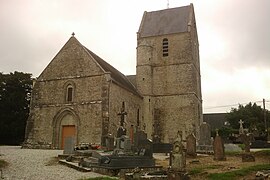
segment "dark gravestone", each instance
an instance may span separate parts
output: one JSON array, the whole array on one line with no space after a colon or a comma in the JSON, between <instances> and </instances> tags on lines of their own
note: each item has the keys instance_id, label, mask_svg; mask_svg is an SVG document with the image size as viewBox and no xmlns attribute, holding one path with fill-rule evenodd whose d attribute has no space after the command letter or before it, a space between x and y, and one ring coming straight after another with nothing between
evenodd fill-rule
<instances>
[{"instance_id":1,"label":"dark gravestone","mask_svg":"<svg viewBox=\"0 0 270 180\"><path fill-rule=\"evenodd\" d=\"M220 161L225 160L226 160L225 153L224 143L223 139L219 136L218 131L217 129L216 134L216 136L214 140L213 146L214 152L214 160Z\"/></svg>"},{"instance_id":2,"label":"dark gravestone","mask_svg":"<svg viewBox=\"0 0 270 180\"><path fill-rule=\"evenodd\" d=\"M153 143L153 152L156 153L170 153L173 149L173 145L169 143Z\"/></svg>"},{"instance_id":3,"label":"dark gravestone","mask_svg":"<svg viewBox=\"0 0 270 180\"><path fill-rule=\"evenodd\" d=\"M134 135L134 146L136 149L139 145L141 141L145 141L147 139L147 135L144 131L138 130Z\"/></svg>"},{"instance_id":4,"label":"dark gravestone","mask_svg":"<svg viewBox=\"0 0 270 180\"><path fill-rule=\"evenodd\" d=\"M152 141L151 141L148 139L141 141L138 147L139 149L138 153L140 154L138 155L146 156L152 158L153 156L153 145Z\"/></svg>"},{"instance_id":5,"label":"dark gravestone","mask_svg":"<svg viewBox=\"0 0 270 180\"><path fill-rule=\"evenodd\" d=\"M105 142L106 150L110 151L114 149L114 138L110 133L107 137L106 135Z\"/></svg>"},{"instance_id":6,"label":"dark gravestone","mask_svg":"<svg viewBox=\"0 0 270 180\"><path fill-rule=\"evenodd\" d=\"M199 145L211 145L211 128L209 124L205 122L204 121L202 125L201 123L200 130L200 136Z\"/></svg>"},{"instance_id":7,"label":"dark gravestone","mask_svg":"<svg viewBox=\"0 0 270 180\"><path fill-rule=\"evenodd\" d=\"M63 154L72 154L74 153L75 139L74 137L70 136L71 137L66 137L64 140L64 149Z\"/></svg>"},{"instance_id":8,"label":"dark gravestone","mask_svg":"<svg viewBox=\"0 0 270 180\"><path fill-rule=\"evenodd\" d=\"M195 157L197 156L196 151L196 139L194 135L193 134L189 134L191 135L188 135L186 139L186 143L187 155L191 157Z\"/></svg>"}]
</instances>

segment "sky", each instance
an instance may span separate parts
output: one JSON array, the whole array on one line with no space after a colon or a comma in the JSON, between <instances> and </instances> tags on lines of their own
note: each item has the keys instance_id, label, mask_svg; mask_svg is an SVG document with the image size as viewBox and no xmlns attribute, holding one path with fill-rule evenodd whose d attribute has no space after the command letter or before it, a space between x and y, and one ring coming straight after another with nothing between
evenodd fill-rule
<instances>
[{"instance_id":1,"label":"sky","mask_svg":"<svg viewBox=\"0 0 270 180\"><path fill-rule=\"evenodd\" d=\"M154 11L169 8L184 6L193 3L195 11L200 50L201 80L204 113L211 113L228 112L233 108L237 108L238 104L243 104L256 101L258 105L262 105L262 100L266 98L266 108L270 109L270 4L270 0L166 0L38 0L0 0L0 72L7 73L17 71L30 73L37 78L44 69L68 40L73 32L78 40L89 49L94 52L124 74L129 75L136 73L136 32L138 31L142 16L144 11Z\"/></svg>"}]
</instances>

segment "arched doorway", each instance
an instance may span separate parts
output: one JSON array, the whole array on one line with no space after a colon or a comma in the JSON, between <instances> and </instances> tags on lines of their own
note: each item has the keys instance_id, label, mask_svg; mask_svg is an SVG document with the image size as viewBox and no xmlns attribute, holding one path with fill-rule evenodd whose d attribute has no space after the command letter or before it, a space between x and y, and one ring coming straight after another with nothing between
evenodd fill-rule
<instances>
[{"instance_id":1,"label":"arched doorway","mask_svg":"<svg viewBox=\"0 0 270 180\"><path fill-rule=\"evenodd\" d=\"M65 140L68 138L72 138L75 146L76 143L77 145L78 140L79 120L79 118L76 113L71 109L67 108L58 112L55 117L53 123L53 146L58 149L64 149L65 144Z\"/></svg>"}]
</instances>

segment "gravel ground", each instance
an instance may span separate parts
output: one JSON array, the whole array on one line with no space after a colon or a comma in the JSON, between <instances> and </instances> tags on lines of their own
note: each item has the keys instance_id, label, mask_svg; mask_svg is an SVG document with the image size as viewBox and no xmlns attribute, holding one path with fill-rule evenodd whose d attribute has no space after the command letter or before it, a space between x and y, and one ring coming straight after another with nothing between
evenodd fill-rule
<instances>
[{"instance_id":1,"label":"gravel ground","mask_svg":"<svg viewBox=\"0 0 270 180\"><path fill-rule=\"evenodd\" d=\"M0 146L0 158L8 162L10 164L6 168L2 169L3 175L4 180L58 180L62 179L69 180L74 180L92 177L97 177L102 175L92 172L80 172L74 169L59 164L55 157L64 152L61 150L47 150L27 149L23 149L19 146Z\"/></svg>"}]
</instances>

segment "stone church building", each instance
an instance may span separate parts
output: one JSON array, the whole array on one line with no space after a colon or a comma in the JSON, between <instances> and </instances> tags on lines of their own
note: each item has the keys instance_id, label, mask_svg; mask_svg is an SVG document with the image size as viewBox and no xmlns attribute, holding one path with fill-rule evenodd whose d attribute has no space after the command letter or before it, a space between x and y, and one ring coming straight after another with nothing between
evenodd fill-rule
<instances>
[{"instance_id":1,"label":"stone church building","mask_svg":"<svg viewBox=\"0 0 270 180\"><path fill-rule=\"evenodd\" d=\"M30 114L27 122L24 147L33 148L63 148L65 138L73 136L76 144L85 143L94 143L101 144L104 137L110 134L116 136L120 118L119 112L125 112L125 126L128 136L132 128L145 130L149 138L155 141L171 142L180 129L183 133L183 138L188 132L198 135L199 127L202 121L202 103L200 75L199 48L193 4L187 6L144 13L137 35L137 58L136 75L128 76L124 75L100 57L80 43L73 35L43 71L34 83L30 108Z\"/></svg>"}]
</instances>

